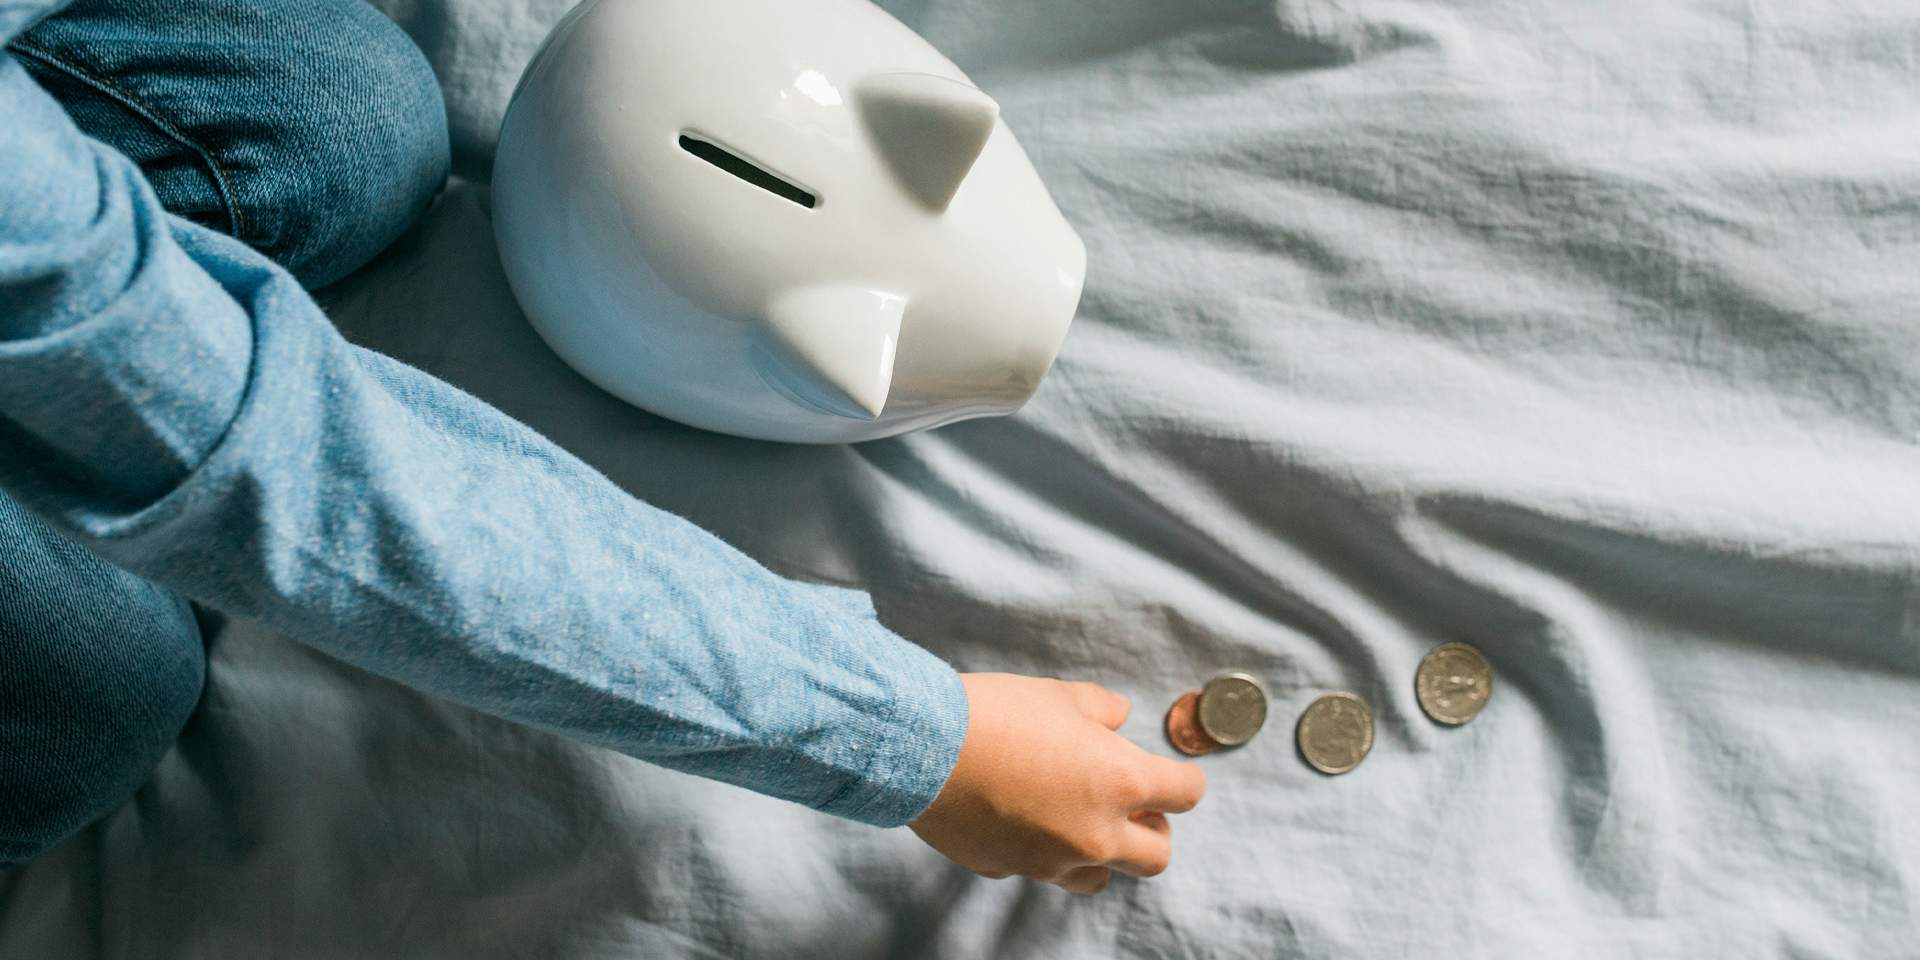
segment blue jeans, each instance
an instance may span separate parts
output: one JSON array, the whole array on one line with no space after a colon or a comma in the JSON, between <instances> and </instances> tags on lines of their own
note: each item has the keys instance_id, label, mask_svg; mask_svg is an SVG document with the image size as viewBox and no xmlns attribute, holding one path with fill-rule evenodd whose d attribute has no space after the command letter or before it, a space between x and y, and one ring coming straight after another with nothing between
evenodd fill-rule
<instances>
[{"instance_id":1,"label":"blue jeans","mask_svg":"<svg viewBox=\"0 0 1920 960\"><path fill-rule=\"evenodd\" d=\"M369 260L407 228L443 182L450 162L441 92L422 54L392 22L360 0L78 0L13 39L7 49L64 108L83 132L135 160L166 210L245 241L313 288L337 279ZM105 562L66 539L0 491L0 867L29 859L124 802L138 788L183 727L200 697L206 657L194 611L179 595Z\"/></svg>"}]
</instances>

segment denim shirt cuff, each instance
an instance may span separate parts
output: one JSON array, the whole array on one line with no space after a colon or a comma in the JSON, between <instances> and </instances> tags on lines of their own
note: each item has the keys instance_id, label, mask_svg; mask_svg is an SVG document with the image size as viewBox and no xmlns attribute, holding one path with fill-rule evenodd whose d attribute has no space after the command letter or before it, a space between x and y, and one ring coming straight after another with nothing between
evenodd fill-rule
<instances>
[{"instance_id":1,"label":"denim shirt cuff","mask_svg":"<svg viewBox=\"0 0 1920 960\"><path fill-rule=\"evenodd\" d=\"M956 763L968 728L969 702L958 672L941 658L893 633L875 619L869 599L857 591L840 591L853 595L866 610L858 628L871 634L870 648L889 662L874 665L893 682L891 706L884 714L857 716L845 736L864 745L867 753L862 774L842 791L816 808L823 812L880 827L897 827L911 822L929 806L943 788Z\"/></svg>"}]
</instances>

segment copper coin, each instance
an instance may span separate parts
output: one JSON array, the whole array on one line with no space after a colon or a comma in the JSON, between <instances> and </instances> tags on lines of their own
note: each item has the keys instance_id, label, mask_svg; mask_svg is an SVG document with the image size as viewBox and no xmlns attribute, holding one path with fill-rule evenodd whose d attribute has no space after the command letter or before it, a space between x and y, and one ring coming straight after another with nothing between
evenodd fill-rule
<instances>
[{"instance_id":1,"label":"copper coin","mask_svg":"<svg viewBox=\"0 0 1920 960\"><path fill-rule=\"evenodd\" d=\"M1190 756L1199 756L1219 750L1220 745L1209 737L1201 728L1198 719L1198 705L1201 691L1193 690L1182 694L1169 709L1166 719L1166 732L1169 740L1175 748Z\"/></svg>"}]
</instances>

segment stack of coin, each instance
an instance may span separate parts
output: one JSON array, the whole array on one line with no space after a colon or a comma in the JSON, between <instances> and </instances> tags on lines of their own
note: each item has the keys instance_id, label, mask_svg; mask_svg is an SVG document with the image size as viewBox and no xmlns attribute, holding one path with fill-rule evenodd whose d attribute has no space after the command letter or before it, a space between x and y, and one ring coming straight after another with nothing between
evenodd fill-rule
<instances>
[{"instance_id":1,"label":"stack of coin","mask_svg":"<svg viewBox=\"0 0 1920 960\"><path fill-rule=\"evenodd\" d=\"M1201 691L1196 689L1185 692L1178 697L1168 712L1166 719L1166 733L1169 740L1176 749L1189 756L1198 756L1217 751L1221 745L1207 736L1198 723L1198 702Z\"/></svg>"},{"instance_id":2,"label":"stack of coin","mask_svg":"<svg viewBox=\"0 0 1920 960\"><path fill-rule=\"evenodd\" d=\"M1166 729L1170 742L1183 753L1194 756L1210 753L1225 746L1237 746L1250 741L1263 725L1267 715L1267 701L1264 689L1251 675L1241 672L1229 672L1214 677L1203 688L1186 692L1177 699L1167 714Z\"/></svg>"}]
</instances>

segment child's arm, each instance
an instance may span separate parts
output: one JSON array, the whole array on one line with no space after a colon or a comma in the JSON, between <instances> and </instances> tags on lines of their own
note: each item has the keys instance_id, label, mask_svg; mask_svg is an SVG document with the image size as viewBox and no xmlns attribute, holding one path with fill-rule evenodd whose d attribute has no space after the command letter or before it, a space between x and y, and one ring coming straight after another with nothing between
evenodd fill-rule
<instances>
[{"instance_id":1,"label":"child's arm","mask_svg":"<svg viewBox=\"0 0 1920 960\"><path fill-rule=\"evenodd\" d=\"M9 56L0 60L0 487L79 543L126 568L214 607L262 622L355 665L477 709L879 826L906 824L961 863L988 873L1021 873L1091 890L1107 863L1145 874L1164 864L1164 817L1197 799L1198 769L1151 757L1113 734L1115 702L1083 685L992 675L967 677L879 625L864 594L785 581L687 522L634 500L581 462L485 404L413 368L347 344L288 275L237 242L166 215L130 160L82 135Z\"/></svg>"},{"instance_id":2,"label":"child's arm","mask_svg":"<svg viewBox=\"0 0 1920 960\"><path fill-rule=\"evenodd\" d=\"M686 521L636 501L580 461L483 403L413 368L347 344L290 276L238 242L166 215L129 159L83 135L10 56L0 58L0 487L71 538L114 563L223 611L259 621L357 666L484 711L872 824L902 825L932 801L957 759L967 722L966 690L950 666L885 629L862 593L786 581Z\"/></svg>"}]
</instances>

